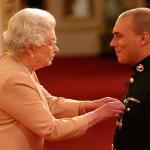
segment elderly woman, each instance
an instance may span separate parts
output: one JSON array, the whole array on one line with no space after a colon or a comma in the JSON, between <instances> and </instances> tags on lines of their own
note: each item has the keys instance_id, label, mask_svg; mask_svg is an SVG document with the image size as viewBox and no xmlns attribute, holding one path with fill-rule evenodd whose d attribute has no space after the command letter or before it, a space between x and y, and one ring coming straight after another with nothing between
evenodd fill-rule
<instances>
[{"instance_id":1,"label":"elderly woman","mask_svg":"<svg viewBox=\"0 0 150 150\"><path fill-rule=\"evenodd\" d=\"M0 83L0 149L5 150L42 150L45 138L50 141L63 140L80 136L86 133L87 129L94 125L100 121L114 117L118 117L123 113L124 105L119 100L108 97L93 101L80 101L53 96L46 91L40 84L35 74L35 70L51 65L54 57L59 50L56 44L55 25L55 19L50 13L43 10L27 8L20 11L10 18L7 31L3 33L5 43L8 47L9 53L1 57L0 62L0 74L1 78Z\"/></svg>"}]
</instances>

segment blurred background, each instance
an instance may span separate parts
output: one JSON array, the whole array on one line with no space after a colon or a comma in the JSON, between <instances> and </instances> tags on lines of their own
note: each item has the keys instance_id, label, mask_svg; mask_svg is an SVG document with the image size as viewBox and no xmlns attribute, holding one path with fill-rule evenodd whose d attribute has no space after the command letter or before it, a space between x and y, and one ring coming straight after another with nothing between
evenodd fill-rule
<instances>
[{"instance_id":1,"label":"blurred background","mask_svg":"<svg viewBox=\"0 0 150 150\"><path fill-rule=\"evenodd\" d=\"M58 40L58 46L60 49L58 56L51 67L39 70L37 73L41 82L52 95L60 96L83 100L91 100L100 98L106 96L110 96L115 97L121 100L126 92L129 78L131 72L129 66L118 64L117 60L112 49L109 47L109 43L112 37L111 36L112 29L117 18L120 13L128 9L138 7L150 7L150 0L0 0L0 55L6 51L2 38L2 33L7 27L7 22L12 15L19 10L28 7L32 7L46 10L52 13L55 17L57 21L56 32ZM111 145L115 128L115 120L114 119L106 121L100 123L88 131L86 135L77 139L69 140L61 142L45 142L45 150L53 149L54 150L92 150L111 150Z\"/></svg>"}]
</instances>

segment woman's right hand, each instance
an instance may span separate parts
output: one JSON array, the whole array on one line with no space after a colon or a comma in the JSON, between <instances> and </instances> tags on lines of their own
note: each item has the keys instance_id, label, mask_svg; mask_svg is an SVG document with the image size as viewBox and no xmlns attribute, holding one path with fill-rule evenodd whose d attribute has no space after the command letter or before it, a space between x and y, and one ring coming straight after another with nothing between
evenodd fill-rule
<instances>
[{"instance_id":1,"label":"woman's right hand","mask_svg":"<svg viewBox=\"0 0 150 150\"><path fill-rule=\"evenodd\" d=\"M97 123L103 120L106 120L112 118L118 118L122 116L120 115L123 115L125 108L124 104L120 101L118 100L116 100L112 102L108 102L106 103L101 107L97 109L96 110L89 113L91 118L90 119L89 126L92 126Z\"/></svg>"}]
</instances>

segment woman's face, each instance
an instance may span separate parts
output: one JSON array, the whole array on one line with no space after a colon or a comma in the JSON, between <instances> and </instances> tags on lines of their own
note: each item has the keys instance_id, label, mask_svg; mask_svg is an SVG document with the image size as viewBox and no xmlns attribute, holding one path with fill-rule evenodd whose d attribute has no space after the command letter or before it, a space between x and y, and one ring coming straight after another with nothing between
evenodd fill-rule
<instances>
[{"instance_id":1,"label":"woman's face","mask_svg":"<svg viewBox=\"0 0 150 150\"><path fill-rule=\"evenodd\" d=\"M46 37L46 42L47 40L46 44L44 44L40 46L36 46L33 51L32 54L33 52L34 57L31 59L34 59L35 68L38 69L51 65L54 58L57 52L59 52L59 50L56 44L57 40L56 39L55 30L54 29L50 30L50 31Z\"/></svg>"}]
</instances>

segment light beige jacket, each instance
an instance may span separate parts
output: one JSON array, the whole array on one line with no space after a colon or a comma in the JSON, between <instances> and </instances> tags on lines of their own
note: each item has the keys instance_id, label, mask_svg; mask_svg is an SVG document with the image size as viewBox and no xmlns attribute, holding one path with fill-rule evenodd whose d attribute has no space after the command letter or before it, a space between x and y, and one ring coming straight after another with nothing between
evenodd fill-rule
<instances>
[{"instance_id":1,"label":"light beige jacket","mask_svg":"<svg viewBox=\"0 0 150 150\"><path fill-rule=\"evenodd\" d=\"M30 74L27 68L22 64L18 62L10 55L5 55L0 60L0 150L43 150L44 139L51 141L62 140L77 137L85 133L88 127L88 119L86 115L77 116L84 111L83 103L78 101L63 98L59 97L55 97L49 94L38 82L36 78L34 73Z\"/></svg>"}]
</instances>

